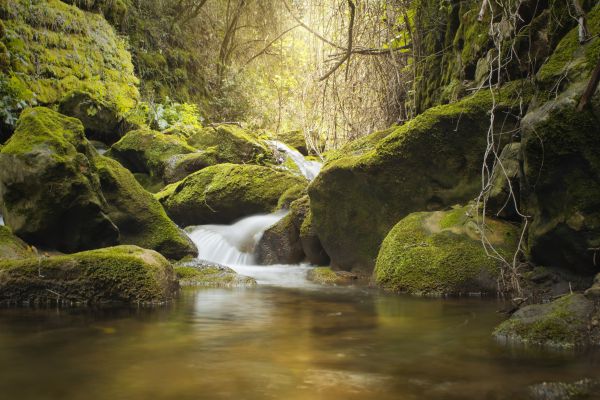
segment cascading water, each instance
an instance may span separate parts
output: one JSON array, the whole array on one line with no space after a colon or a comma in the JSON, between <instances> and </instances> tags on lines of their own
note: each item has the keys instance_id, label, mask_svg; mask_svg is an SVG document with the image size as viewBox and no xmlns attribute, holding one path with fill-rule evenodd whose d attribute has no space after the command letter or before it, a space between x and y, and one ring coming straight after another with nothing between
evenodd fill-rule
<instances>
[{"instance_id":1,"label":"cascading water","mask_svg":"<svg viewBox=\"0 0 600 400\"><path fill-rule=\"evenodd\" d=\"M311 268L308 264L294 265L274 265L266 266L256 265L254 254L254 248L266 230L285 216L286 212L278 212L271 214L250 216L230 225L204 225L186 228L186 231L199 250L199 259L227 266L234 269L237 273L255 278L259 284L264 284L293 287L307 286L306 273ZM300 172L309 180L313 180L322 168L320 162L306 160L301 153L278 141L267 141L268 144L291 159L297 166Z\"/></svg>"},{"instance_id":2,"label":"cascading water","mask_svg":"<svg viewBox=\"0 0 600 400\"><path fill-rule=\"evenodd\" d=\"M291 148L285 144L278 141L270 140L266 142L278 151L282 153L287 157L288 157L295 163L302 174L304 176L311 181L318 175L322 166L322 163L315 161L306 160L302 154L296 150Z\"/></svg>"}]
</instances>

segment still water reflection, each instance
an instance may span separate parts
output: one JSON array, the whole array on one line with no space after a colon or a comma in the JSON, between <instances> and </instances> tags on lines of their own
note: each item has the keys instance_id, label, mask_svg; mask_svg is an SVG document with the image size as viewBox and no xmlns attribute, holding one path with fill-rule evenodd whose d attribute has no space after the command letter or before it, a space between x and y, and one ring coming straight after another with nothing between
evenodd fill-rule
<instances>
[{"instance_id":1,"label":"still water reflection","mask_svg":"<svg viewBox=\"0 0 600 400\"><path fill-rule=\"evenodd\" d=\"M476 299L448 300L407 298L347 288L321 290L261 287L254 289L196 289L183 291L177 303L161 309L61 310L0 310L0 399L179 399L510 399L527 399L527 385L550 380L570 381L600 377L600 357L595 353L576 354L543 352L518 348L508 349L494 343L489 334L500 319L495 302Z\"/></svg>"}]
</instances>

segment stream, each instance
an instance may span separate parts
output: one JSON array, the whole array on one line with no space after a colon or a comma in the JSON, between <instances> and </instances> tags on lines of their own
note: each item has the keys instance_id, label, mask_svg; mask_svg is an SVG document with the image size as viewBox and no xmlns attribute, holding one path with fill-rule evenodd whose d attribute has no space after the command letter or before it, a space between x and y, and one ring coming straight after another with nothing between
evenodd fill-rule
<instances>
[{"instance_id":1,"label":"stream","mask_svg":"<svg viewBox=\"0 0 600 400\"><path fill-rule=\"evenodd\" d=\"M0 309L0 399L54 399L68 400L255 399L317 400L322 399L433 400L530 399L528 386L547 381L571 382L587 378L600 378L600 353L559 352L499 345L490 334L503 317L496 312L501 305L494 299L469 298L453 299L432 299L401 296L359 287L321 287L305 280L309 265L256 266L252 250L263 231L283 217L285 212L248 217L231 225L206 225L187 228L187 232L200 250L200 258L230 266L239 273L254 277L258 283L256 288L235 289L184 288L173 303L158 308L40 309Z\"/></svg>"}]
</instances>

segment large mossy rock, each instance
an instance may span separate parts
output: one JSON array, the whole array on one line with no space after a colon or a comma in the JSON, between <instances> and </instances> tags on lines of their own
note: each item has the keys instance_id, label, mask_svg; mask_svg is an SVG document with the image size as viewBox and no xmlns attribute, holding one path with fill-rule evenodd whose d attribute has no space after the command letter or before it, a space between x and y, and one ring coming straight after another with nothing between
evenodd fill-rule
<instances>
[{"instance_id":1,"label":"large mossy rock","mask_svg":"<svg viewBox=\"0 0 600 400\"><path fill-rule=\"evenodd\" d=\"M289 188L306 181L302 178L266 167L255 165L220 164L206 168L191 175L179 182L167 186L163 191L156 194L156 198L162 203L168 215L177 223L184 226L215 223L227 224L246 216L274 211L282 194Z\"/></svg>"},{"instance_id":2,"label":"large mossy rock","mask_svg":"<svg viewBox=\"0 0 600 400\"><path fill-rule=\"evenodd\" d=\"M147 174L155 182L162 183L166 167L172 158L185 154L195 153L197 150L190 146L180 137L173 135L168 135L147 129L141 129L128 132L116 143L112 146L107 155L117 160L124 166L134 173Z\"/></svg>"},{"instance_id":3,"label":"large mossy rock","mask_svg":"<svg viewBox=\"0 0 600 400\"><path fill-rule=\"evenodd\" d=\"M277 135L276 139L295 149L305 156L308 156L309 154L305 137L303 132L299 130L291 130L293 131L284 132Z\"/></svg>"},{"instance_id":4,"label":"large mossy rock","mask_svg":"<svg viewBox=\"0 0 600 400\"><path fill-rule=\"evenodd\" d=\"M17 237L13 235L11 231L8 227L0 225L0 259L17 259L29 257L33 255L32 251L27 244Z\"/></svg>"},{"instance_id":5,"label":"large mossy rock","mask_svg":"<svg viewBox=\"0 0 600 400\"><path fill-rule=\"evenodd\" d=\"M59 108L59 113L79 119L84 126L86 135L90 140L96 140L107 144L111 144L119 140L127 126L127 124L117 109L115 105L100 99L96 99L89 93L80 90L76 90L69 93L60 101Z\"/></svg>"},{"instance_id":6,"label":"large mossy rock","mask_svg":"<svg viewBox=\"0 0 600 400\"><path fill-rule=\"evenodd\" d=\"M2 214L6 223L16 235L33 244L69 252L109 246L118 243L119 231L106 214L106 202L101 192L93 161L96 152L85 139L83 126L79 120L64 116L46 108L39 107L24 111L18 121L16 131L0 152L0 196L3 200Z\"/></svg>"},{"instance_id":7,"label":"large mossy rock","mask_svg":"<svg viewBox=\"0 0 600 400\"><path fill-rule=\"evenodd\" d=\"M67 305L74 304L85 304L122 303L145 304L161 303L170 300L177 287L177 282L171 264L157 252L140 248L136 246L119 246L83 252L70 255L0 261L0 303L13 305L26 304L46 304L55 303Z\"/></svg>"},{"instance_id":8,"label":"large mossy rock","mask_svg":"<svg viewBox=\"0 0 600 400\"><path fill-rule=\"evenodd\" d=\"M219 125L216 127L207 127L191 135L188 139L188 144L200 150L212 150L218 157L218 162L223 163L233 163L240 164L244 163L259 164L264 164L272 159L272 151L254 135L236 125Z\"/></svg>"},{"instance_id":9,"label":"large mossy rock","mask_svg":"<svg viewBox=\"0 0 600 400\"><path fill-rule=\"evenodd\" d=\"M347 151L343 148L327 163L309 188L313 226L334 266L347 270L353 269L372 270L379 246L390 229L402 218L414 211L442 209L474 198L481 188L480 174L487 142L492 97L489 91L484 91L456 103L432 108L392 132L373 133L379 139L374 146L350 146ZM509 117L504 117L504 113L519 106L518 94L522 88L525 102L528 98L528 87L521 88L518 81L495 93L496 111L502 118L503 129L497 127L495 132L514 130L516 122ZM367 137L362 143L371 143Z\"/></svg>"},{"instance_id":10,"label":"large mossy rock","mask_svg":"<svg viewBox=\"0 0 600 400\"><path fill-rule=\"evenodd\" d=\"M568 85L556 86L563 91L544 103L545 97L540 94L536 107L530 110L524 118L521 125L522 130L523 186L524 212L532 217L528 232L528 251L530 259L537 264L561 267L589 274L598 271L594 261L600 244L600 91L596 90L591 102L585 109L578 111L577 106L588 82L591 70L596 64L600 48L600 4L589 15L590 21L596 21L592 30L595 35L594 39L582 46L577 43L577 29L572 30L561 42L552 56L538 73L538 79L550 85L555 82L569 81Z\"/></svg>"},{"instance_id":11,"label":"large mossy rock","mask_svg":"<svg viewBox=\"0 0 600 400\"><path fill-rule=\"evenodd\" d=\"M500 273L501 261L489 256L483 246L480 227L472 215L475 210L468 206L449 211L421 212L410 214L395 225L384 240L378 255L375 270L376 283L386 289L407 293L425 295L456 295L476 292L493 293L497 290L497 277ZM516 250L519 233L517 228L506 222L486 217L485 224L486 228L485 235L487 240L499 254L511 261Z\"/></svg>"},{"instance_id":12,"label":"large mossy rock","mask_svg":"<svg viewBox=\"0 0 600 400\"><path fill-rule=\"evenodd\" d=\"M0 40L0 49L5 49L9 61L0 73L0 87L9 112L18 115L24 101L28 105L56 105L70 91L84 91L91 94L98 101L106 105L119 116L123 116L136 105L140 98L137 86L139 82L134 73L134 69L126 41L120 37L101 14L84 11L58 0L38 1L20 0L0 1L0 16L4 32Z\"/></svg>"},{"instance_id":13,"label":"large mossy rock","mask_svg":"<svg viewBox=\"0 0 600 400\"><path fill-rule=\"evenodd\" d=\"M513 314L511 318L499 325L494 332L494 336L501 341L551 347L570 348L591 345L600 345L600 338L598 334L598 320L600 316L595 308L594 303L580 294L570 294L550 303L525 306ZM595 319L595 325L591 322Z\"/></svg>"},{"instance_id":14,"label":"large mossy rock","mask_svg":"<svg viewBox=\"0 0 600 400\"><path fill-rule=\"evenodd\" d=\"M170 259L181 259L187 256L197 256L198 252L196 247L187 235L172 221L168 218L160 203L148 192L142 188L131 173L117 162L106 157L99 156L95 159L102 192L108 203L107 214L120 231L120 244L131 244L156 251Z\"/></svg>"}]
</instances>

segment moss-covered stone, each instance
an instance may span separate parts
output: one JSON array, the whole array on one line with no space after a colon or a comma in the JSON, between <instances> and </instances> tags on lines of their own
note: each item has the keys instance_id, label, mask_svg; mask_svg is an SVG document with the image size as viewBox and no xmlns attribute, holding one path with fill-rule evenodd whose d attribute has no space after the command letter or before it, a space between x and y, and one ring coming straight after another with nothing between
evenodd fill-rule
<instances>
[{"instance_id":1,"label":"moss-covered stone","mask_svg":"<svg viewBox=\"0 0 600 400\"><path fill-rule=\"evenodd\" d=\"M68 93L65 97L61 99L59 106L59 112L66 115L79 119L84 126L87 137L107 144L111 144L119 140L127 127L127 123L117 110L115 105L102 100L95 99L92 95L86 92L76 90Z\"/></svg>"},{"instance_id":2,"label":"moss-covered stone","mask_svg":"<svg viewBox=\"0 0 600 400\"><path fill-rule=\"evenodd\" d=\"M215 127L207 127L190 136L188 140L188 144L200 150L214 149L220 163L233 163L240 164L245 163L264 164L272 160L272 151L266 146L253 134L235 125L219 125Z\"/></svg>"},{"instance_id":3,"label":"moss-covered stone","mask_svg":"<svg viewBox=\"0 0 600 400\"><path fill-rule=\"evenodd\" d=\"M113 223L119 228L120 234L119 242L123 244L131 244L156 251L170 259L179 259L189 256L198 256L196 247L186 234L169 219L159 202L138 183L130 172L115 161L106 157L98 156L95 161L98 171L102 192L108 203L106 211Z\"/></svg>"},{"instance_id":4,"label":"moss-covered stone","mask_svg":"<svg viewBox=\"0 0 600 400\"><path fill-rule=\"evenodd\" d=\"M514 313L511 318L499 325L493 333L496 338L504 342L514 342L532 345L566 348L580 347L592 344L599 346L600 342L590 341L594 336L590 330L590 323L595 314L594 303L580 294L571 294L549 303L526 306Z\"/></svg>"},{"instance_id":5,"label":"moss-covered stone","mask_svg":"<svg viewBox=\"0 0 600 400\"><path fill-rule=\"evenodd\" d=\"M228 267L204 262L200 260L195 260L191 262L184 263L177 265L174 269L181 286L196 286L219 287L253 287L257 285L256 279L241 275L237 273L232 269Z\"/></svg>"},{"instance_id":6,"label":"moss-covered stone","mask_svg":"<svg viewBox=\"0 0 600 400\"><path fill-rule=\"evenodd\" d=\"M347 270L354 268L369 270L373 267L379 246L387 233L396 222L411 212L423 210L433 210L470 200L480 191L480 176L490 119L489 111L492 103L490 91L484 91L456 103L432 108L379 140L374 147L365 146L346 156L340 156L326 163L321 172L309 187L313 227L335 266ZM523 94L526 102L529 97L529 86L516 82L495 93L496 112L501 113L503 128L495 127L495 132L514 129L517 121L503 115L512 108L516 112L519 106L518 93Z\"/></svg>"},{"instance_id":7,"label":"moss-covered stone","mask_svg":"<svg viewBox=\"0 0 600 400\"><path fill-rule=\"evenodd\" d=\"M307 276L308 280L318 284L332 286L342 286L349 285L353 283L358 280L358 276L354 274L350 273L346 271L334 271L329 267L317 267L308 271Z\"/></svg>"},{"instance_id":8,"label":"moss-covered stone","mask_svg":"<svg viewBox=\"0 0 600 400\"><path fill-rule=\"evenodd\" d=\"M74 90L81 90L90 93L94 98L106 104L119 115L124 115L139 101L138 80L134 74L133 65L125 41L118 36L102 15L84 11L58 0L39 1L15 0L3 3L0 15L5 31L2 40L10 56L10 68L0 79L6 82L19 101L23 101L30 105L47 105L56 104L68 93Z\"/></svg>"},{"instance_id":9,"label":"moss-covered stone","mask_svg":"<svg viewBox=\"0 0 600 400\"><path fill-rule=\"evenodd\" d=\"M162 182L166 166L171 158L177 156L194 153L197 150L190 146L182 138L172 135L166 135L159 132L146 129L142 129L129 132L113 145L107 155L114 158L131 171L135 173L144 173L149 175L152 181L158 182Z\"/></svg>"},{"instance_id":10,"label":"moss-covered stone","mask_svg":"<svg viewBox=\"0 0 600 400\"><path fill-rule=\"evenodd\" d=\"M113 245L118 241L119 231L106 214L106 202L101 193L93 161L96 152L85 139L83 126L79 120L64 116L46 108L39 107L24 111L18 121L16 131L0 152L0 196L3 200L2 215L15 234L32 244L70 252Z\"/></svg>"},{"instance_id":11,"label":"moss-covered stone","mask_svg":"<svg viewBox=\"0 0 600 400\"><path fill-rule=\"evenodd\" d=\"M215 223L225 224L253 214L271 212L276 208L279 199L288 188L301 183L304 179L293 175L273 170L268 167L253 165L221 164L211 166L190 175L181 181L167 186L164 190L156 194L156 198L162 203L169 216L180 225L193 225Z\"/></svg>"},{"instance_id":12,"label":"moss-covered stone","mask_svg":"<svg viewBox=\"0 0 600 400\"><path fill-rule=\"evenodd\" d=\"M32 251L28 245L20 239L14 235L8 227L0 225L0 259L17 259L29 257L33 255Z\"/></svg>"},{"instance_id":13,"label":"moss-covered stone","mask_svg":"<svg viewBox=\"0 0 600 400\"><path fill-rule=\"evenodd\" d=\"M305 156L309 155L305 137L303 132L299 130L291 130L293 131L283 132L277 135L276 139L295 149Z\"/></svg>"},{"instance_id":14,"label":"moss-covered stone","mask_svg":"<svg viewBox=\"0 0 600 400\"><path fill-rule=\"evenodd\" d=\"M471 207L461 207L451 211L441 212L421 212L410 214L395 225L381 245L375 269L375 278L378 285L390 290L423 295L456 295L477 292L494 293L497 287L497 278L501 266L500 261L489 256L483 246L479 227L471 215L473 211ZM487 218L485 222L485 234L488 241L502 256L511 260L516 248L519 232L513 225L493 219Z\"/></svg>"},{"instance_id":15,"label":"moss-covered stone","mask_svg":"<svg viewBox=\"0 0 600 400\"><path fill-rule=\"evenodd\" d=\"M520 178L521 172L520 161L521 147L520 143L516 142L507 144L502 151L490 182L490 190L486 193L487 211L492 215L507 219L519 219L518 213L520 202Z\"/></svg>"},{"instance_id":16,"label":"moss-covered stone","mask_svg":"<svg viewBox=\"0 0 600 400\"><path fill-rule=\"evenodd\" d=\"M206 150L192 153L176 155L168 159L164 170L163 179L166 184L174 183L183 179L194 172L198 171L209 166L219 164L219 158L214 147Z\"/></svg>"},{"instance_id":17,"label":"moss-covered stone","mask_svg":"<svg viewBox=\"0 0 600 400\"><path fill-rule=\"evenodd\" d=\"M151 250L142 249L136 246L120 246L89 251L64 256L36 257L20 260L0 260L0 303L13 305L28 304L51 304L56 303L65 305L78 304L128 303L147 304L160 303L170 300L177 285L171 264L159 254Z\"/></svg>"}]
</instances>

